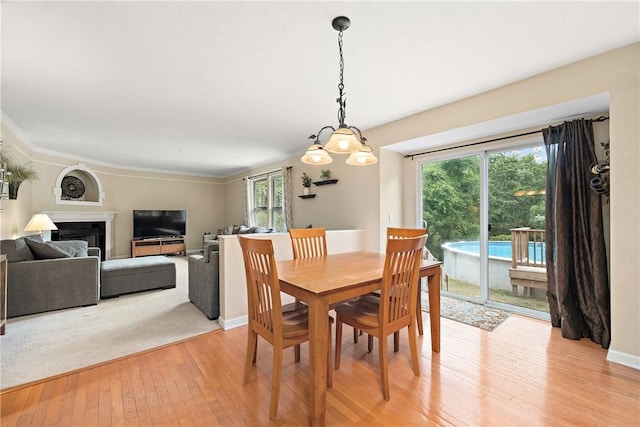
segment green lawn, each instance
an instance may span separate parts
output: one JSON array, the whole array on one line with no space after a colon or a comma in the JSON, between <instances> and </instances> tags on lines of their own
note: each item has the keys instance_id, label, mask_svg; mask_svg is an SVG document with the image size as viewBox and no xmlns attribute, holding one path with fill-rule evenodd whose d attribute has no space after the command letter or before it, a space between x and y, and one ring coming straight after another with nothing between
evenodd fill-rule
<instances>
[{"instance_id":1,"label":"green lawn","mask_svg":"<svg viewBox=\"0 0 640 427\"><path fill-rule=\"evenodd\" d=\"M548 301L544 298L539 298L519 295L515 295L509 291L489 289L490 300L494 301L531 309L548 313L549 311ZM456 294L474 297L480 296L479 287L473 284L466 282L449 278L449 284L448 291Z\"/></svg>"}]
</instances>

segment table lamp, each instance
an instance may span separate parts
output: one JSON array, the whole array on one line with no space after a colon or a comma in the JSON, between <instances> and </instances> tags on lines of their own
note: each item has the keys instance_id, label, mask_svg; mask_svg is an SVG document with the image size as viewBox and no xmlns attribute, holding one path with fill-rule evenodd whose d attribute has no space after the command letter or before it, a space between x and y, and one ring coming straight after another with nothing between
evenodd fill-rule
<instances>
[{"instance_id":1,"label":"table lamp","mask_svg":"<svg viewBox=\"0 0 640 427\"><path fill-rule=\"evenodd\" d=\"M27 225L24 230L34 232L32 231L37 231L42 237L43 231L48 230L56 230L58 229L49 217L45 214L35 214L31 219Z\"/></svg>"}]
</instances>

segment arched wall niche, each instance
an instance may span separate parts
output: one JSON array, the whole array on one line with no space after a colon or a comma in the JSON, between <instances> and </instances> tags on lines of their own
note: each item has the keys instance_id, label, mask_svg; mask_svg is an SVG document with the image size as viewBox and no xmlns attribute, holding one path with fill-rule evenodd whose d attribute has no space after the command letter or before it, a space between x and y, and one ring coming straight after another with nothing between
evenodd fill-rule
<instances>
[{"instance_id":1,"label":"arched wall niche","mask_svg":"<svg viewBox=\"0 0 640 427\"><path fill-rule=\"evenodd\" d=\"M53 192L56 198L56 204L63 205L96 206L102 206L105 195L103 191L102 184L96 173L82 163L78 163L67 167L62 170L57 177L55 186Z\"/></svg>"}]
</instances>

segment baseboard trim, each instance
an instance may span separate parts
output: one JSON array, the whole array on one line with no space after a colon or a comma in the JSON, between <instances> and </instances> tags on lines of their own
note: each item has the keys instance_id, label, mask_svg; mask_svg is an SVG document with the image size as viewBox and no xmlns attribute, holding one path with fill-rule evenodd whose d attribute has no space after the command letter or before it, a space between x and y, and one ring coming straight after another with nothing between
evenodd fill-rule
<instances>
[{"instance_id":1,"label":"baseboard trim","mask_svg":"<svg viewBox=\"0 0 640 427\"><path fill-rule=\"evenodd\" d=\"M636 370L640 370L640 356L633 355L609 349L607 355L607 360L611 362L619 364L636 369Z\"/></svg>"},{"instance_id":2,"label":"baseboard trim","mask_svg":"<svg viewBox=\"0 0 640 427\"><path fill-rule=\"evenodd\" d=\"M246 325L248 324L248 315L244 315L239 317L238 317L227 320L221 316L218 318L218 322L223 330L227 330Z\"/></svg>"}]
</instances>

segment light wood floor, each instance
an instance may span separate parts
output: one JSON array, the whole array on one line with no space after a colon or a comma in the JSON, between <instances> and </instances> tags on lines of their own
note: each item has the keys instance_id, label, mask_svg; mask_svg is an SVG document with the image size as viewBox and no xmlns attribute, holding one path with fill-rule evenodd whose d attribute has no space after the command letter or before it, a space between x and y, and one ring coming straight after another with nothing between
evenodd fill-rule
<instances>
[{"instance_id":1,"label":"light wood floor","mask_svg":"<svg viewBox=\"0 0 640 427\"><path fill-rule=\"evenodd\" d=\"M400 353L390 353L391 401L383 401L379 386L377 344L373 353L366 353L366 338L354 345L348 327L343 336L342 368L334 373L334 385L327 395L327 426L368 425L400 426L433 425L525 426L579 425L640 426L640 371L606 362L606 351L588 340L574 341L562 339L559 330L552 328L545 322L513 315L492 333L445 319L442 320L442 353L431 353L428 325L420 339L422 377L413 377L405 333L402 337ZM250 426L269 425L292 426L308 425L308 347L304 344L301 363L294 363L292 350L285 353L278 421L270 422L268 418L268 398L270 389L271 347L261 340L258 350L258 362L250 383L241 385L246 335L246 327L228 331L217 331L180 343L26 387L7 391L0 396L2 426L101 426L119 425Z\"/></svg>"}]
</instances>

